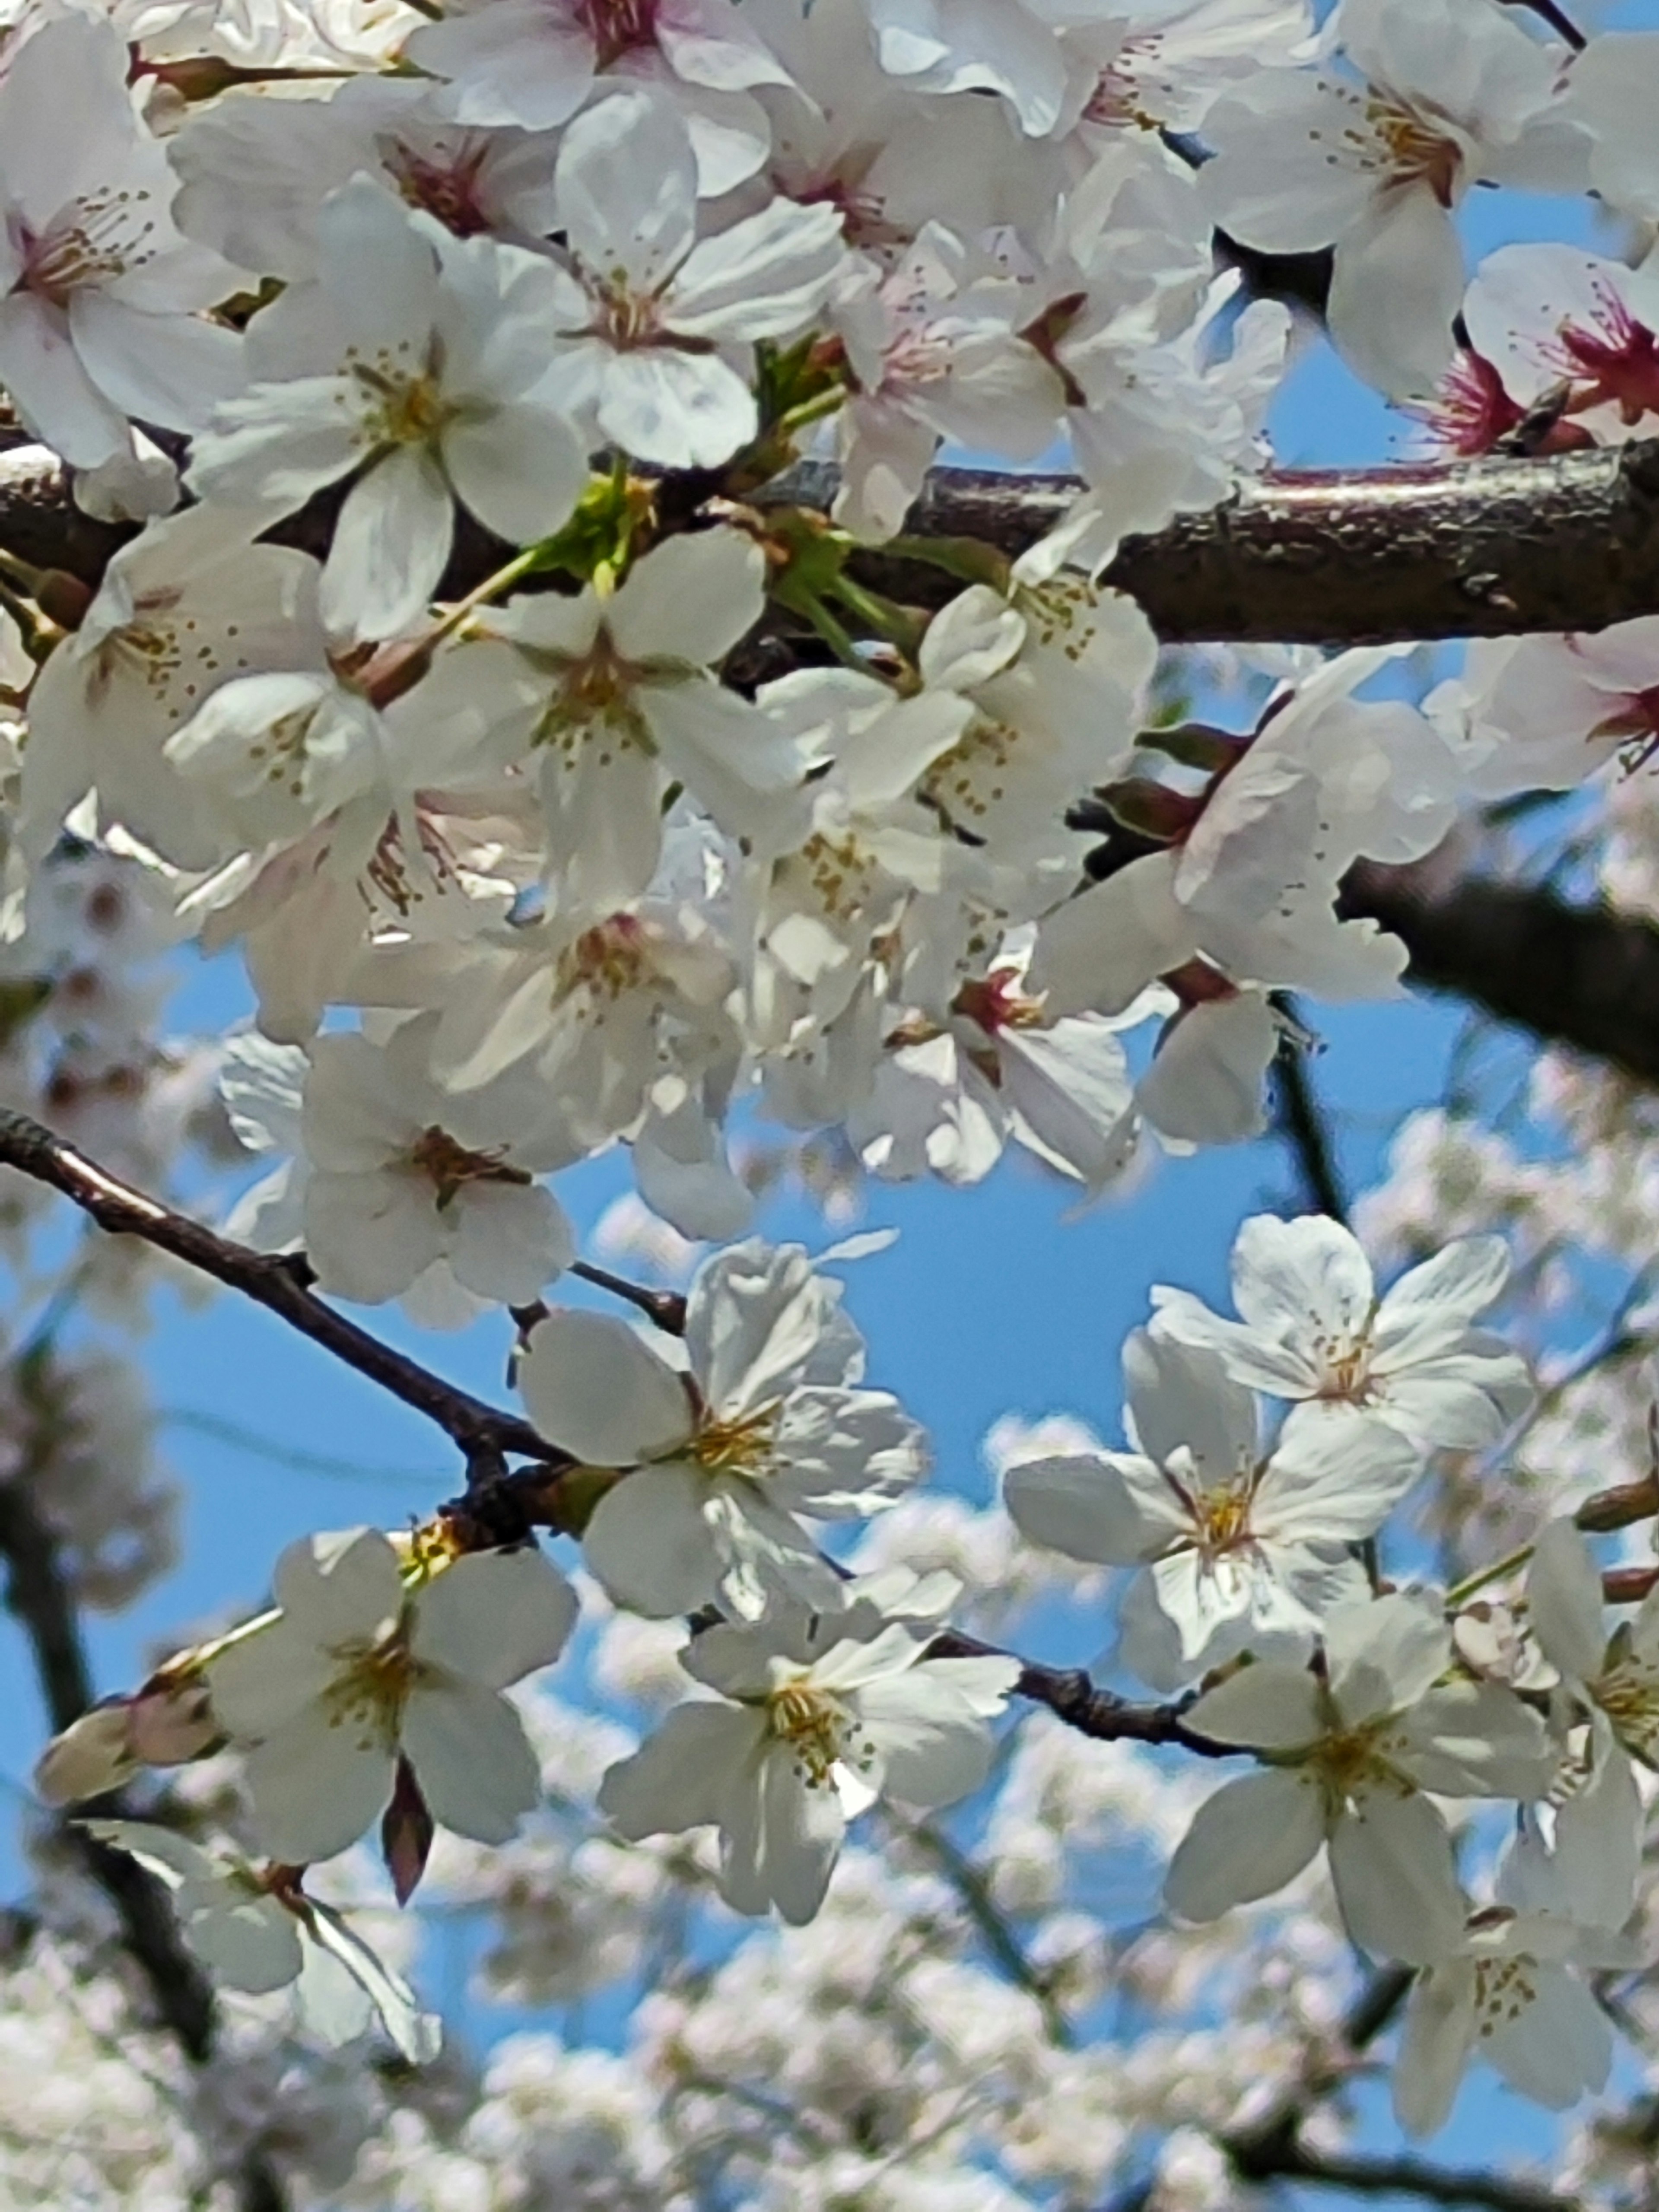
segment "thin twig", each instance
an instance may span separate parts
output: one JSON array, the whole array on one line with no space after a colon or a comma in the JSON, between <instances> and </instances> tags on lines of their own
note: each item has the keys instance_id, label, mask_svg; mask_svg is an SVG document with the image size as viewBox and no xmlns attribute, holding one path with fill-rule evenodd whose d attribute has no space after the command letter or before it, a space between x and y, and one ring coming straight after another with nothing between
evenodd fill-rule
<instances>
[{"instance_id":1,"label":"thin twig","mask_svg":"<svg viewBox=\"0 0 1659 2212\"><path fill-rule=\"evenodd\" d=\"M1042 1705L1068 1726L1096 1740L1174 1745L1206 1758L1242 1756L1241 1747L1213 1741L1190 1729L1184 1719L1193 1698L1158 1705L1137 1703L1097 1686L1086 1671L1058 1668L1019 1658L1020 1671L1012 1694ZM1018 1656L975 1638L949 1629L934 1637L927 1648L932 1657Z\"/></svg>"},{"instance_id":2,"label":"thin twig","mask_svg":"<svg viewBox=\"0 0 1659 2212\"><path fill-rule=\"evenodd\" d=\"M640 1285L600 1267L576 1260L568 1273L634 1305L665 1333L683 1336L686 1324L687 1300L682 1293Z\"/></svg>"},{"instance_id":3,"label":"thin twig","mask_svg":"<svg viewBox=\"0 0 1659 2212\"><path fill-rule=\"evenodd\" d=\"M1407 2154L1395 2156L1318 2153L1295 2143L1276 2161L1240 2170L1242 2179L1255 2181L1281 2179L1364 2196L1412 2195L1437 2205L1489 2207L1492 2212L1580 2212L1579 2200L1543 2185L1486 2170L1449 2168Z\"/></svg>"},{"instance_id":4,"label":"thin twig","mask_svg":"<svg viewBox=\"0 0 1659 2212\"><path fill-rule=\"evenodd\" d=\"M230 1240L119 1180L32 1117L0 1107L0 1162L60 1192L110 1233L133 1235L250 1298L440 1426L466 1455L514 1453L550 1461L559 1456L524 1419L493 1407L382 1342L326 1304L309 1286L309 1270L289 1256L266 1255Z\"/></svg>"},{"instance_id":5,"label":"thin twig","mask_svg":"<svg viewBox=\"0 0 1659 2212\"><path fill-rule=\"evenodd\" d=\"M1310 1048L1288 1027L1281 1035L1272 1068L1278 1133L1294 1155L1310 1209L1347 1226L1348 1212L1328 1120L1317 1094L1308 1060ZM1294 1020L1294 1005L1281 994L1275 1001Z\"/></svg>"}]
</instances>

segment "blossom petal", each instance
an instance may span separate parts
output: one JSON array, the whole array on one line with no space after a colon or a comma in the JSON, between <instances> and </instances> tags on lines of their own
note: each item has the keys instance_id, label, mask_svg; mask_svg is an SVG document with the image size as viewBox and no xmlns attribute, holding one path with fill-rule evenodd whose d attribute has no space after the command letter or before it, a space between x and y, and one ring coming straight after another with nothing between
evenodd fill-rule
<instances>
[{"instance_id":1,"label":"blossom petal","mask_svg":"<svg viewBox=\"0 0 1659 2212\"><path fill-rule=\"evenodd\" d=\"M450 489L437 463L422 447L398 447L373 465L349 491L336 523L323 578L321 611L331 632L361 640L385 640L408 628L423 613L442 575L453 543L453 512Z\"/></svg>"},{"instance_id":2,"label":"blossom petal","mask_svg":"<svg viewBox=\"0 0 1659 2212\"><path fill-rule=\"evenodd\" d=\"M251 1802L250 1821L254 1836L266 1854L287 1864L304 1865L333 1856L368 1833L391 1800L395 1764L392 1748L378 1728L348 1716L336 1726L334 1715L313 1705L258 1743L246 1756L243 1775Z\"/></svg>"},{"instance_id":3,"label":"blossom petal","mask_svg":"<svg viewBox=\"0 0 1659 2212\"><path fill-rule=\"evenodd\" d=\"M723 1702L690 1700L675 1707L635 1753L610 1767L600 1784L598 1807L620 1834L632 1841L718 1821L732 1775L749 1763L764 1737L764 1722L758 1714Z\"/></svg>"},{"instance_id":4,"label":"blossom petal","mask_svg":"<svg viewBox=\"0 0 1659 2212\"><path fill-rule=\"evenodd\" d=\"M1199 1698L1185 1717L1194 1732L1214 1741L1270 1750L1289 1751L1311 1744L1323 1734L1326 1727L1317 1685L1309 1670L1277 1663L1260 1663L1246 1668Z\"/></svg>"},{"instance_id":5,"label":"blossom petal","mask_svg":"<svg viewBox=\"0 0 1659 2212\"><path fill-rule=\"evenodd\" d=\"M1543 1654L1569 1678L1581 1683L1593 1683L1602 1672L1607 1644L1600 1577L1588 1544L1570 1518L1550 1522L1536 1540L1527 1585L1528 1621Z\"/></svg>"},{"instance_id":6,"label":"blossom petal","mask_svg":"<svg viewBox=\"0 0 1659 2212\"><path fill-rule=\"evenodd\" d=\"M1329 1838L1331 1869L1345 1923L1356 1945L1372 1956L1415 1964L1430 1964L1459 1948L1465 1918L1451 1842L1443 1819L1426 1798L1385 1785L1356 1790L1352 1807L1337 1819Z\"/></svg>"},{"instance_id":7,"label":"blossom petal","mask_svg":"<svg viewBox=\"0 0 1659 2212\"><path fill-rule=\"evenodd\" d=\"M517 1711L502 1695L480 1683L446 1675L418 1680L408 1700L402 1727L403 1747L434 1819L459 1834L484 1844L504 1844L516 1833L523 1815L541 1802L540 1768Z\"/></svg>"},{"instance_id":8,"label":"blossom petal","mask_svg":"<svg viewBox=\"0 0 1659 2212\"><path fill-rule=\"evenodd\" d=\"M443 435L442 464L462 504L488 528L511 544L526 545L557 532L568 519L586 479L586 455L568 417L534 401L520 399L496 404L489 413L457 421Z\"/></svg>"},{"instance_id":9,"label":"blossom petal","mask_svg":"<svg viewBox=\"0 0 1659 2212\"><path fill-rule=\"evenodd\" d=\"M707 1517L708 1485L697 1470L677 1464L642 1467L626 1475L599 1499L582 1535L585 1563L614 1601L651 1618L664 1619L690 1612L713 1600L729 1565Z\"/></svg>"},{"instance_id":10,"label":"blossom petal","mask_svg":"<svg viewBox=\"0 0 1659 2212\"><path fill-rule=\"evenodd\" d=\"M633 457L666 467L713 467L727 459L755 435L759 420L750 387L717 354L695 355L661 346L642 346L613 357L605 368L598 410L599 425L604 434Z\"/></svg>"},{"instance_id":11,"label":"blossom petal","mask_svg":"<svg viewBox=\"0 0 1659 2212\"><path fill-rule=\"evenodd\" d=\"M1427 1692L1401 1717L1390 1757L1424 1788L1438 1794L1531 1799L1543 1796L1552 1780L1555 1765L1542 1719L1504 1686L1493 1683L1456 1682Z\"/></svg>"},{"instance_id":12,"label":"blossom petal","mask_svg":"<svg viewBox=\"0 0 1659 2212\"><path fill-rule=\"evenodd\" d=\"M857 1695L858 1715L873 1740L883 1791L909 1805L928 1808L952 1803L982 1786L989 1771L995 1741L984 1719L925 1662L907 1671L866 1685Z\"/></svg>"},{"instance_id":13,"label":"blossom petal","mask_svg":"<svg viewBox=\"0 0 1659 2212\"><path fill-rule=\"evenodd\" d=\"M1516 2090L1548 2109L1565 2110L1586 2094L1596 2094L1606 2086L1614 2048L1611 2027L1589 1988L1561 1966L1545 1961L1531 1967L1532 2000L1495 2018L1490 2034L1480 2045L1491 2063Z\"/></svg>"},{"instance_id":14,"label":"blossom petal","mask_svg":"<svg viewBox=\"0 0 1659 2212\"><path fill-rule=\"evenodd\" d=\"M717 663L749 632L763 611L765 562L758 544L746 532L720 526L695 534L670 537L637 562L610 605L607 620L617 648L625 659L659 658L697 666Z\"/></svg>"},{"instance_id":15,"label":"blossom petal","mask_svg":"<svg viewBox=\"0 0 1659 2212\"><path fill-rule=\"evenodd\" d=\"M510 1550L474 1553L459 1558L422 1588L416 1601L409 1647L416 1658L490 1688L500 1690L556 1660L575 1624L578 1601L568 1582L538 1550L528 1546Z\"/></svg>"},{"instance_id":16,"label":"blossom petal","mask_svg":"<svg viewBox=\"0 0 1659 2212\"><path fill-rule=\"evenodd\" d=\"M1436 1966L1416 1979L1409 1996L1391 2086L1395 2114L1407 2132L1419 2138L1437 2133L1449 2118L1473 2047L1476 2023L1474 1962L1461 1958Z\"/></svg>"},{"instance_id":17,"label":"blossom petal","mask_svg":"<svg viewBox=\"0 0 1659 2212\"><path fill-rule=\"evenodd\" d=\"M686 1441L693 1428L690 1404L681 1378L626 1323L610 1316L561 1308L550 1314L532 1330L518 1379L529 1416L541 1434L589 1465L627 1467L661 1454Z\"/></svg>"},{"instance_id":18,"label":"blossom petal","mask_svg":"<svg viewBox=\"0 0 1659 2212\"><path fill-rule=\"evenodd\" d=\"M1249 1774L1225 1784L1200 1806L1172 1860L1164 1885L1165 1904L1183 1919L1200 1923L1214 1920L1231 1907L1273 1893L1295 1877L1312 1861L1325 1835L1318 1790L1295 1772L1278 1771Z\"/></svg>"},{"instance_id":19,"label":"blossom petal","mask_svg":"<svg viewBox=\"0 0 1659 2212\"><path fill-rule=\"evenodd\" d=\"M1439 1607L1424 1598L1399 1592L1366 1603L1340 1607L1332 1613L1325 1626L1325 1641L1332 1695L1346 1720L1352 1723L1412 1706L1451 1665L1451 1638Z\"/></svg>"},{"instance_id":20,"label":"blossom petal","mask_svg":"<svg viewBox=\"0 0 1659 2212\"><path fill-rule=\"evenodd\" d=\"M1170 1485L1149 1459L1102 1454L1059 1456L1021 1462L1007 1470L1004 1479L1004 1503L1021 1533L1029 1540L1079 1560L1108 1565L1134 1565L1154 1558L1175 1534L1188 1528L1191 1516Z\"/></svg>"}]
</instances>

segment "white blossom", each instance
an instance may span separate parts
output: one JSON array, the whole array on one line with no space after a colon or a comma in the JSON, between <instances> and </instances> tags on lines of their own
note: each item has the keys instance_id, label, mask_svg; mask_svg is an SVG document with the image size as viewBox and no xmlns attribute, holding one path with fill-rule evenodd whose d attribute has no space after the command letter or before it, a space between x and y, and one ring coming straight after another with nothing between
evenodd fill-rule
<instances>
[{"instance_id":1,"label":"white blossom","mask_svg":"<svg viewBox=\"0 0 1659 2212\"><path fill-rule=\"evenodd\" d=\"M895 1621L786 1610L754 1626L714 1627L695 1638L683 1657L687 1670L720 1697L681 1704L636 1754L611 1770L601 1785L599 1803L621 1833L633 1838L712 1823L720 1828L721 1894L738 1912L762 1913L772 1906L797 1925L811 1920L822 1905L849 1816L884 1796L921 1808L947 1804L978 1788L988 1772L994 1741L987 1722L1001 1709L1018 1664L1003 1656L930 1658L927 1641Z\"/></svg>"},{"instance_id":2,"label":"white blossom","mask_svg":"<svg viewBox=\"0 0 1659 2212\"><path fill-rule=\"evenodd\" d=\"M249 391L221 407L196 447L190 481L202 496L262 505L271 517L291 511L324 486L352 476L323 575L323 613L334 632L360 638L386 638L415 622L436 589L451 549L457 497L489 528L517 544L553 534L568 517L583 482L583 453L567 409L545 391L548 331L556 310L557 275L544 259L483 237L459 240L418 222L380 182L360 177L329 198L319 216L318 276L292 289L254 319L248 335Z\"/></svg>"},{"instance_id":3,"label":"white blossom","mask_svg":"<svg viewBox=\"0 0 1659 2212\"><path fill-rule=\"evenodd\" d=\"M1171 1863L1164 1893L1172 1908L1188 1920L1209 1921L1234 1905L1272 1894L1298 1874L1327 1843L1339 1905L1352 1941L1374 1955L1425 1965L1461 1944L1464 1917L1448 1828L1427 1795L1538 1797L1551 1777L1542 1722L1499 1686L1450 1680L1452 1641L1437 1604L1401 1594L1336 1609L1323 1624L1326 1678L1273 1661L1248 1668L1200 1698L1185 1717L1194 1733L1269 1755L1267 1770L1227 1783L1204 1803Z\"/></svg>"},{"instance_id":4,"label":"white blossom","mask_svg":"<svg viewBox=\"0 0 1659 2212\"><path fill-rule=\"evenodd\" d=\"M473 1553L407 1583L392 1544L377 1531L362 1528L302 1540L283 1553L274 1578L278 1612L268 1625L228 1645L208 1666L212 1708L243 1757L255 1838L277 1860L298 1866L341 1852L377 1820L391 1800L398 1759L405 1759L435 1820L481 1841L505 1841L539 1796L539 1779L520 1719L501 1691L557 1656L574 1624L576 1600L561 1576L534 1550Z\"/></svg>"},{"instance_id":5,"label":"white blossom","mask_svg":"<svg viewBox=\"0 0 1659 2212\"><path fill-rule=\"evenodd\" d=\"M675 1368L628 1325L608 1316L558 1309L532 1329L519 1378L538 1430L586 1464L621 1473L596 1504L582 1534L586 1563L615 1600L655 1618L689 1612L716 1598L739 1619L758 1619L770 1596L790 1594L814 1605L835 1604L838 1582L800 1522L856 1520L890 1504L920 1479L927 1462L922 1434L888 1393L851 1388L862 1371L862 1341L839 1310L840 1285L814 1272L801 1247L768 1248L753 1239L715 1255L697 1271L687 1298L684 1371Z\"/></svg>"},{"instance_id":6,"label":"white blossom","mask_svg":"<svg viewBox=\"0 0 1659 2212\"><path fill-rule=\"evenodd\" d=\"M1007 1507L1025 1536L1083 1560L1146 1569L1126 1601L1124 1657L1158 1687L1192 1679L1243 1650L1294 1656L1305 1653L1329 1608L1364 1595L1364 1577L1352 1547L1374 1533L1419 1474L1418 1458L1404 1438L1372 1425L1357 1432L1304 1428L1267 1452L1259 1436L1256 1401L1215 1352L1137 1331L1123 1348L1130 1435L1139 1449L1022 1460L1004 1478Z\"/></svg>"},{"instance_id":7,"label":"white blossom","mask_svg":"<svg viewBox=\"0 0 1659 2212\"><path fill-rule=\"evenodd\" d=\"M1474 1318L1498 1297L1509 1275L1509 1252L1498 1237L1460 1240L1407 1273L1379 1297L1369 1261L1352 1232L1326 1217L1256 1215L1243 1224L1233 1248L1232 1289L1241 1319L1232 1322L1213 1314L1194 1295L1164 1285L1153 1288L1154 1333L1216 1353L1236 1381L1293 1402L1287 1437L1320 1427L1352 1435L1357 1417L1388 1423L1425 1451L1443 1447L1473 1450L1495 1442L1524 1409L1530 1395L1525 1362L1494 1333L1475 1328Z\"/></svg>"}]
</instances>

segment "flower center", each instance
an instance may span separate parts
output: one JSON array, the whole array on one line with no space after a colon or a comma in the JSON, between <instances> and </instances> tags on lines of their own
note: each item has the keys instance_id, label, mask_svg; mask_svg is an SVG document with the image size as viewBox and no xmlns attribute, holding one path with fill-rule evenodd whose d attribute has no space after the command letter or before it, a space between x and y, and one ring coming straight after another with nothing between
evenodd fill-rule
<instances>
[{"instance_id":1,"label":"flower center","mask_svg":"<svg viewBox=\"0 0 1659 2212\"><path fill-rule=\"evenodd\" d=\"M484 143L465 143L447 156L422 155L398 140L381 143L381 159L402 198L410 206L427 211L455 236L468 237L485 234L491 229L491 218L484 204L479 182L489 149Z\"/></svg>"},{"instance_id":2,"label":"flower center","mask_svg":"<svg viewBox=\"0 0 1659 2212\"><path fill-rule=\"evenodd\" d=\"M617 650L607 627L602 625L586 654L575 657L529 648L526 657L554 675L556 687L532 735L532 744L554 749L573 768L583 749L583 741L592 733L600 744L597 765L608 768L614 757L609 744L654 755L655 749L647 725L637 704L635 687L643 671L629 663Z\"/></svg>"},{"instance_id":3,"label":"flower center","mask_svg":"<svg viewBox=\"0 0 1659 2212\"><path fill-rule=\"evenodd\" d=\"M1453 206L1464 159L1459 146L1416 113L1375 94L1366 103L1366 118L1383 151L1395 183L1401 185L1426 185L1443 208Z\"/></svg>"},{"instance_id":4,"label":"flower center","mask_svg":"<svg viewBox=\"0 0 1659 2212\"><path fill-rule=\"evenodd\" d=\"M641 924L633 915L617 915L583 933L559 955L556 970L556 995L561 998L581 985L595 997L617 1000L645 981L651 968Z\"/></svg>"},{"instance_id":5,"label":"flower center","mask_svg":"<svg viewBox=\"0 0 1659 2212\"><path fill-rule=\"evenodd\" d=\"M1574 390L1571 404L1576 412L1599 404L1615 404L1626 428L1637 425L1648 412L1659 410L1659 337L1636 319L1624 301L1610 291L1597 287L1597 308L1590 325L1564 322L1547 355L1573 380L1588 380L1589 390Z\"/></svg>"},{"instance_id":6,"label":"flower center","mask_svg":"<svg viewBox=\"0 0 1659 2212\"><path fill-rule=\"evenodd\" d=\"M399 1735L403 1713L421 1668L408 1648L401 1625L375 1644L338 1647L334 1656L342 1662L341 1671L324 1691L322 1702L331 1728L354 1730L360 1751L393 1751Z\"/></svg>"},{"instance_id":7,"label":"flower center","mask_svg":"<svg viewBox=\"0 0 1659 2212\"><path fill-rule=\"evenodd\" d=\"M710 1419L701 1423L687 1449L690 1457L708 1473L761 1477L770 1472L776 1462L775 1442L779 1408L776 1401L738 1419L725 1422Z\"/></svg>"},{"instance_id":8,"label":"flower center","mask_svg":"<svg viewBox=\"0 0 1659 2212\"><path fill-rule=\"evenodd\" d=\"M427 372L411 374L353 361L350 371L379 402L364 418L364 433L374 446L428 445L435 441L459 411L444 398L436 377Z\"/></svg>"},{"instance_id":9,"label":"flower center","mask_svg":"<svg viewBox=\"0 0 1659 2212\"><path fill-rule=\"evenodd\" d=\"M440 1209L447 1207L465 1186L479 1182L526 1187L533 1181L529 1172L506 1163L500 1148L489 1152L471 1151L439 1126L426 1127L410 1149L405 1161L408 1167L433 1183Z\"/></svg>"},{"instance_id":10,"label":"flower center","mask_svg":"<svg viewBox=\"0 0 1659 2212\"><path fill-rule=\"evenodd\" d=\"M609 70L623 54L637 49L656 46L658 0L577 0L575 14L594 40L598 70Z\"/></svg>"},{"instance_id":11,"label":"flower center","mask_svg":"<svg viewBox=\"0 0 1659 2212\"><path fill-rule=\"evenodd\" d=\"M1370 1373L1371 1349L1369 1329L1352 1338L1344 1333L1330 1335L1316 1332L1312 1345L1322 1374L1317 1396L1322 1400L1364 1404L1373 1402L1382 1395L1381 1386Z\"/></svg>"},{"instance_id":12,"label":"flower center","mask_svg":"<svg viewBox=\"0 0 1659 2212\"><path fill-rule=\"evenodd\" d=\"M1518 1954L1505 1957L1483 1957L1474 1960L1474 2002L1480 2039L1490 2039L1500 2026L1517 2020L1537 1998L1537 1961L1530 1954Z\"/></svg>"},{"instance_id":13,"label":"flower center","mask_svg":"<svg viewBox=\"0 0 1659 2212\"><path fill-rule=\"evenodd\" d=\"M1190 1498L1197 1547L1206 1561L1249 1547L1254 1540L1250 1524L1255 1485L1249 1477L1240 1477L1215 1489L1194 1492Z\"/></svg>"},{"instance_id":14,"label":"flower center","mask_svg":"<svg viewBox=\"0 0 1659 2212\"><path fill-rule=\"evenodd\" d=\"M1609 1718L1620 1741L1645 1762L1659 1755L1659 1680L1650 1669L1626 1662L1609 1670L1595 1686L1595 1698Z\"/></svg>"},{"instance_id":15,"label":"flower center","mask_svg":"<svg viewBox=\"0 0 1659 2212\"><path fill-rule=\"evenodd\" d=\"M120 190L73 201L39 234L21 228L18 238L24 269L16 289L27 289L62 309L78 289L106 283L154 258L155 217L145 211L151 197L148 190Z\"/></svg>"},{"instance_id":16,"label":"flower center","mask_svg":"<svg viewBox=\"0 0 1659 2212\"><path fill-rule=\"evenodd\" d=\"M803 845L799 857L810 888L826 916L848 923L867 912L878 874L878 863L852 832L833 835L816 831Z\"/></svg>"},{"instance_id":17,"label":"flower center","mask_svg":"<svg viewBox=\"0 0 1659 2212\"><path fill-rule=\"evenodd\" d=\"M795 1771L812 1790L830 1786L837 1763L869 1764L868 1749L849 1761L848 1753L856 1749L858 1732L840 1701L799 1679L774 1690L766 1699L766 1721L772 1738L789 1747L795 1757Z\"/></svg>"},{"instance_id":18,"label":"flower center","mask_svg":"<svg viewBox=\"0 0 1659 2212\"><path fill-rule=\"evenodd\" d=\"M1382 1737L1389 1721L1382 1719L1326 1735L1311 1749L1307 1762L1317 1776L1328 1804L1334 1810L1346 1803L1364 1787L1384 1784L1405 1796L1412 1794L1411 1786L1397 1774L1384 1758Z\"/></svg>"}]
</instances>

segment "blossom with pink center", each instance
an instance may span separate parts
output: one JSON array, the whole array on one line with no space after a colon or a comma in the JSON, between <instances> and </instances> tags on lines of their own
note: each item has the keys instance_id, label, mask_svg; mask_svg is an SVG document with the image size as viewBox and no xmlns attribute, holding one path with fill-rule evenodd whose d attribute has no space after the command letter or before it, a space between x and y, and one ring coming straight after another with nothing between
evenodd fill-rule
<instances>
[{"instance_id":1,"label":"blossom with pink center","mask_svg":"<svg viewBox=\"0 0 1659 2212\"><path fill-rule=\"evenodd\" d=\"M754 438L760 419L751 382L754 341L792 338L811 326L845 261L839 214L830 206L803 207L781 198L708 238L697 237L697 163L686 122L665 99L641 89L613 93L580 116L566 133L555 177L558 225L568 242L568 266L553 270L551 363L545 386L596 437L640 459L668 467L715 466Z\"/></svg>"},{"instance_id":2,"label":"blossom with pink center","mask_svg":"<svg viewBox=\"0 0 1659 2212\"><path fill-rule=\"evenodd\" d=\"M1561 244L1506 246L1487 258L1469 288L1463 311L1472 342L1492 363L1510 399L1522 410L1554 404L1568 417L1581 442L1616 442L1651 432L1659 398L1659 274Z\"/></svg>"},{"instance_id":3,"label":"blossom with pink center","mask_svg":"<svg viewBox=\"0 0 1659 2212\"><path fill-rule=\"evenodd\" d=\"M415 30L404 48L410 60L446 83L443 105L460 123L544 129L564 124L579 112L604 80L647 83L667 95L684 115L693 137L702 191L711 195L732 189L761 167L770 139L765 111L751 95L757 87L789 87L789 73L733 0L461 0L440 20Z\"/></svg>"},{"instance_id":4,"label":"blossom with pink center","mask_svg":"<svg viewBox=\"0 0 1659 2212\"><path fill-rule=\"evenodd\" d=\"M198 312L239 289L241 272L179 234L168 210L175 184L164 145L142 129L127 92L128 46L109 23L72 13L46 24L17 51L0 83L0 380L25 425L78 468L94 468L131 453L129 416L179 431L196 430L241 381L240 342L231 331L201 319Z\"/></svg>"}]
</instances>

